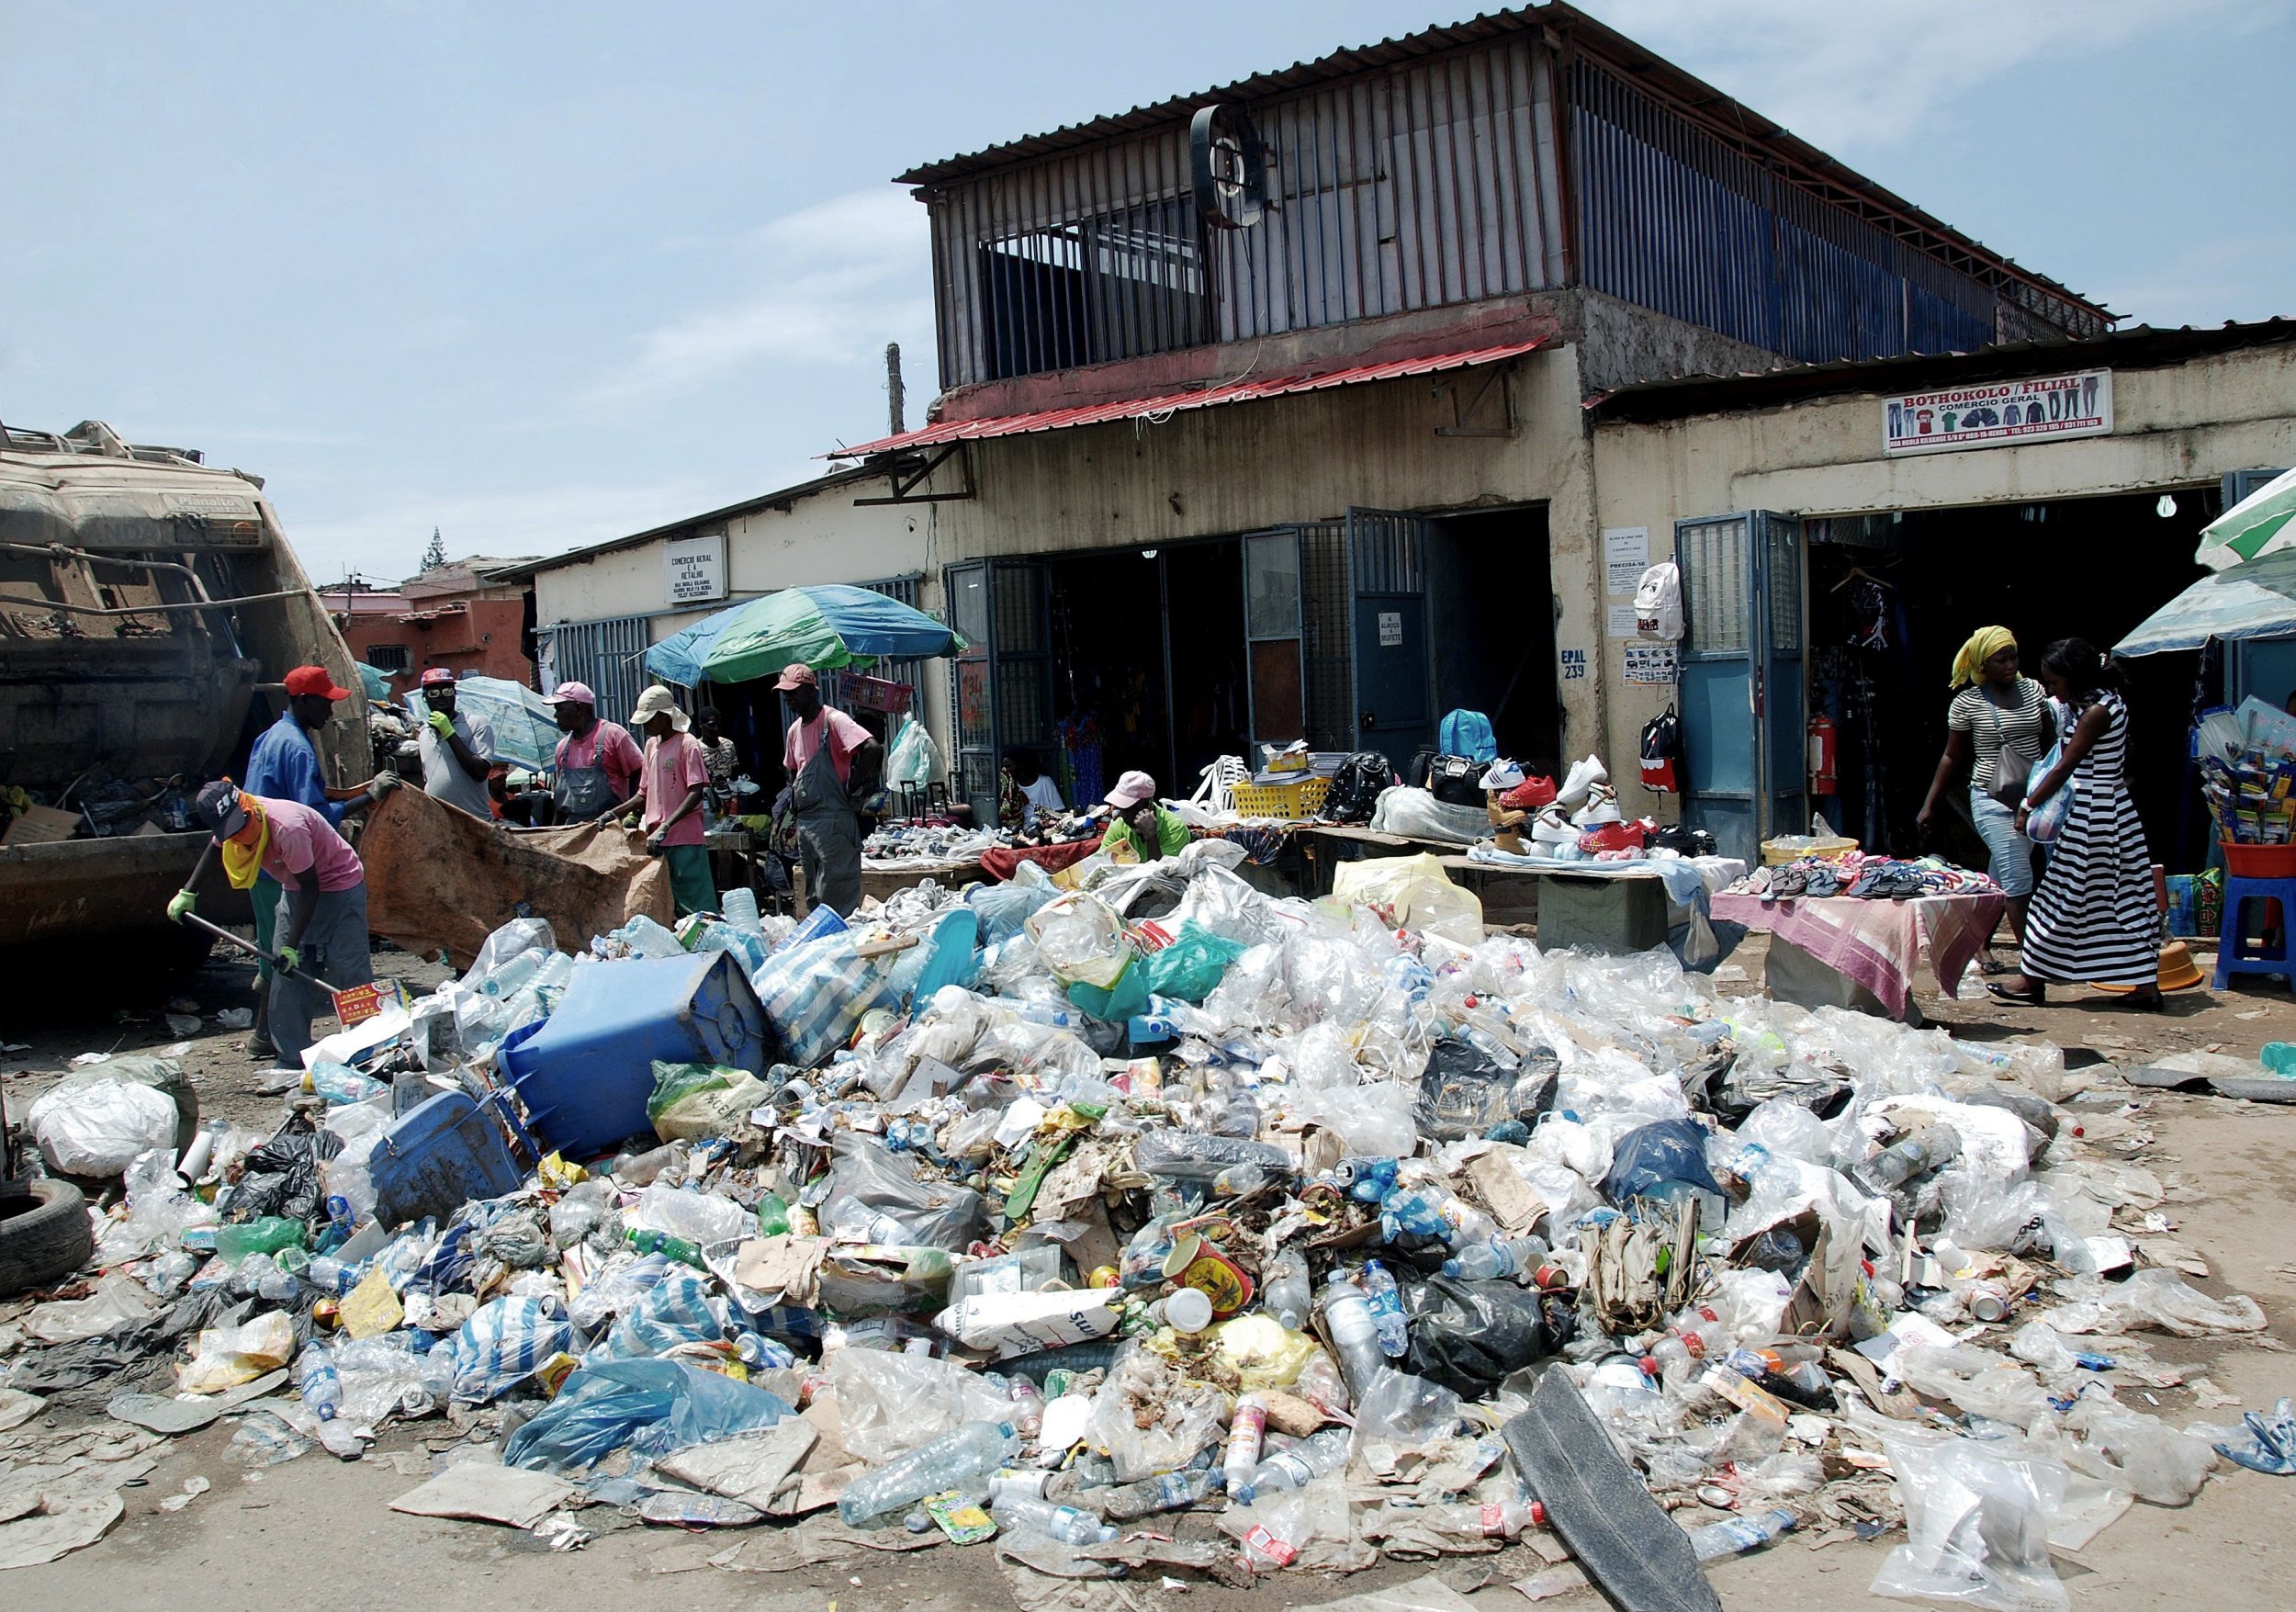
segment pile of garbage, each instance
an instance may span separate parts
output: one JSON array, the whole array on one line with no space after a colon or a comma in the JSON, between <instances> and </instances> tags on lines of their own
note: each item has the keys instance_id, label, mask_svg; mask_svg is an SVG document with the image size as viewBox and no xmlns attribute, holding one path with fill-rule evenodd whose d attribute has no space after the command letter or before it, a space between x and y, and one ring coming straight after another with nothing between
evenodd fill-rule
<instances>
[{"instance_id":1,"label":"pile of garbage","mask_svg":"<svg viewBox=\"0 0 2296 1612\"><path fill-rule=\"evenodd\" d=\"M1699 1578L1699 1563L1799 1529L1821 1539L1908 1530L1874 1587L1999 1606L2064 1605L2048 1550L2090 1538L2133 1505L2188 1503L2223 1454L2286 1471L2290 1426L2175 1426L2140 1392L2181 1379L2140 1336L2257 1333L2259 1307L2194 1289L2163 1208L2175 1186L2107 1144L2137 1129L2048 1045L1982 1045L1874 1018L1717 995L1666 953L1589 957L1483 932L1472 898L1423 862L1353 864L1339 896L1276 900L1236 874L1237 848L1206 840L1171 861L951 891L925 885L842 924L822 910L794 928L746 907L673 933L642 919L570 956L537 919L505 925L461 980L321 1043L274 1135L217 1123L132 1158L82 1294L30 1309L5 1387L165 1432L189 1418L234 1416L236 1459L356 1458L393 1422L432 1426L430 1476L400 1507L536 1529L560 1547L643 1523L755 1530L715 1565L809 1561L885 1530L993 1548L1014 1570L1072 1577L1333 1571L1531 1543L1543 1559L1525 1593Z\"/></svg>"}]
</instances>

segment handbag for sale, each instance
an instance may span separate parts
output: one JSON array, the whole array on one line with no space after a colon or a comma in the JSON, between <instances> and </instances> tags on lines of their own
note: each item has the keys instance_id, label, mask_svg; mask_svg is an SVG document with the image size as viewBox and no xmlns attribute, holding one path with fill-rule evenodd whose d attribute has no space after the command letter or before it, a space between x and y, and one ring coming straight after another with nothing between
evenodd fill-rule
<instances>
[{"instance_id":1,"label":"handbag for sale","mask_svg":"<svg viewBox=\"0 0 2296 1612\"><path fill-rule=\"evenodd\" d=\"M1683 727L1672 705L1643 727L1640 748L1640 781L1645 788L1659 792L1678 792L1681 787L1679 774L1683 752Z\"/></svg>"}]
</instances>

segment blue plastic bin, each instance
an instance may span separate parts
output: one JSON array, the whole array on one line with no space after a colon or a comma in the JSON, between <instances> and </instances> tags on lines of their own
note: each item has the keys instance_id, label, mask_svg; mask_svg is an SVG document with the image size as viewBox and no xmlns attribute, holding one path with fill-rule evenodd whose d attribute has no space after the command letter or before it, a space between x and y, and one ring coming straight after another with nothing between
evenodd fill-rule
<instances>
[{"instance_id":1,"label":"blue plastic bin","mask_svg":"<svg viewBox=\"0 0 2296 1612\"><path fill-rule=\"evenodd\" d=\"M529 1128L541 1145L576 1158L592 1157L639 1133L652 1134L645 1106L653 1088L652 1062L701 1062L761 1072L768 1065L769 1030L757 995L729 953L713 952L679 957L594 963L576 968L559 1005L548 1019L512 1033L501 1048L500 1064L529 1110Z\"/></svg>"},{"instance_id":2,"label":"blue plastic bin","mask_svg":"<svg viewBox=\"0 0 2296 1612\"><path fill-rule=\"evenodd\" d=\"M375 1218L388 1230L430 1216L445 1219L468 1201L502 1196L519 1190L524 1176L495 1120L462 1091L442 1092L419 1103L392 1123L373 1148L368 1166L376 1194Z\"/></svg>"}]
</instances>

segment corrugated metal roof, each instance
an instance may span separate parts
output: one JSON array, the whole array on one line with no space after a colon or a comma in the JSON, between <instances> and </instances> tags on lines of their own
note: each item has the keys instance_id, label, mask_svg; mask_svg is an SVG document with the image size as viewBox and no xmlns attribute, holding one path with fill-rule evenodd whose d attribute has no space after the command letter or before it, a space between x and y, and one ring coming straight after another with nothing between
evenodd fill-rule
<instances>
[{"instance_id":1,"label":"corrugated metal roof","mask_svg":"<svg viewBox=\"0 0 2296 1612\"><path fill-rule=\"evenodd\" d=\"M1996 272L2067 299L2108 320L2110 310L1990 249L1630 39L1560 0L1480 15L1472 19L1330 54L1223 85L919 165L895 176L895 183L929 186L1172 123L1213 101L1253 101L1435 55L1467 45L1523 33L1553 31L1570 47L1605 65L1736 144L1757 149L1787 175L1823 193L1829 187L1851 193L1864 206L1924 237L1923 249L1945 259L1963 253Z\"/></svg>"},{"instance_id":2,"label":"corrugated metal roof","mask_svg":"<svg viewBox=\"0 0 2296 1612\"><path fill-rule=\"evenodd\" d=\"M1198 389L1078 407L943 423L821 456L838 458L877 456L903 450L1136 419L1153 419L1180 411L1361 383L1407 378L1503 361L1525 355L1544 344L1544 338L1490 347L1318 372L1240 379Z\"/></svg>"}]
</instances>

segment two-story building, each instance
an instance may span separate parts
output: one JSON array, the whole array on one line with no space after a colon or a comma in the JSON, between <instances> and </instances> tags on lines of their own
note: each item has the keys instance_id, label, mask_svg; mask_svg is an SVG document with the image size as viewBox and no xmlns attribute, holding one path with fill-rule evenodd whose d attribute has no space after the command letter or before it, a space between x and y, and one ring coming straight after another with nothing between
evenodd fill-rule
<instances>
[{"instance_id":1,"label":"two-story building","mask_svg":"<svg viewBox=\"0 0 2296 1612\"><path fill-rule=\"evenodd\" d=\"M955 668L952 744L962 795L992 794L998 753L1016 745L1046 751L1078 795L1136 766L1183 795L1215 755L1305 738L1318 750L1379 749L1405 764L1453 706L1487 712L1504 751L1545 770L1592 750L1632 772L1613 712L1621 670L1614 646L1639 566L1673 547L1604 541L1589 404L1639 382L2103 334L2106 310L2008 260L1566 5L1546 4L1431 30L915 168L899 177L929 210L941 392L924 426L850 449L874 486L923 515L925 595L973 645Z\"/></svg>"}]
</instances>

